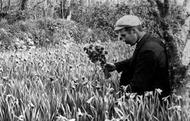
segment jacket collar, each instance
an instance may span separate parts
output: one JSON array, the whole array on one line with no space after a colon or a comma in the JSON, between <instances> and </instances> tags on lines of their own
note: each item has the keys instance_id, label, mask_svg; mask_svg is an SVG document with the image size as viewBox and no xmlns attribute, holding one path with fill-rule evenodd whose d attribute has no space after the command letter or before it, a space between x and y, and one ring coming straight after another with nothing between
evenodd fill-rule
<instances>
[{"instance_id":1,"label":"jacket collar","mask_svg":"<svg viewBox=\"0 0 190 121\"><path fill-rule=\"evenodd\" d=\"M140 49L143 45L143 44L149 40L148 37L149 39L150 34L146 33L142 38L141 40L137 42L136 48L133 55L133 59L135 59L136 56Z\"/></svg>"},{"instance_id":2,"label":"jacket collar","mask_svg":"<svg viewBox=\"0 0 190 121\"><path fill-rule=\"evenodd\" d=\"M141 38L141 40L137 42L136 49L136 50L140 49L145 42L149 40L150 39L148 39L150 35L151 34L147 33Z\"/></svg>"}]
</instances>

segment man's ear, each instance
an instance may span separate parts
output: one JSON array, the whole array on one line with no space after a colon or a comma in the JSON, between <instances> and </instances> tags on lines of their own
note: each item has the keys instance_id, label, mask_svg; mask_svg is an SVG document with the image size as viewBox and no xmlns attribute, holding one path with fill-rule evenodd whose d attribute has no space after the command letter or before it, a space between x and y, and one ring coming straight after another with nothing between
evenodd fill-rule
<instances>
[{"instance_id":1,"label":"man's ear","mask_svg":"<svg viewBox=\"0 0 190 121\"><path fill-rule=\"evenodd\" d=\"M138 31L134 28L131 28L130 31L131 34L136 33Z\"/></svg>"}]
</instances>

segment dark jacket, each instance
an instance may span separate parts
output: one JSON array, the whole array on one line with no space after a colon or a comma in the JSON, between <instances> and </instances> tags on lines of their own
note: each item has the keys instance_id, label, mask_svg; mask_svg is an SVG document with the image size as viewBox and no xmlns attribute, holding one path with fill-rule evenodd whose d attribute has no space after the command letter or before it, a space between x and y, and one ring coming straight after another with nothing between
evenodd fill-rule
<instances>
[{"instance_id":1,"label":"dark jacket","mask_svg":"<svg viewBox=\"0 0 190 121\"><path fill-rule=\"evenodd\" d=\"M142 94L146 91L153 91L158 88L159 88L163 91L162 95L165 96L169 94L170 92L170 85L168 77L168 66L167 55L166 53L164 44L160 39L156 38L149 34L145 34L143 38L137 43L136 48L133 54L132 58L119 62L115 63L117 72L122 72L122 73L120 81L120 85L126 85L130 84L131 88L133 92L137 92L138 94Z\"/></svg>"}]
</instances>

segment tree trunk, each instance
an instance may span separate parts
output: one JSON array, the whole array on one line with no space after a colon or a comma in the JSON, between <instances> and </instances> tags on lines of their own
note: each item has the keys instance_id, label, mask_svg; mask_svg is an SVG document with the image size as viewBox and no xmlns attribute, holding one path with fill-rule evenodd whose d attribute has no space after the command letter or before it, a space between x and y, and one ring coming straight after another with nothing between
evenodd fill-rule
<instances>
[{"instance_id":1,"label":"tree trunk","mask_svg":"<svg viewBox=\"0 0 190 121\"><path fill-rule=\"evenodd\" d=\"M167 52L168 54L169 70L170 80L172 87L175 88L179 85L182 86L179 84L182 80L183 81L187 74L188 65L183 65L182 62L182 58L180 50L178 47L178 38L183 39L185 38L176 37L172 32L170 25L170 23L167 23L167 19L169 18L169 9L170 11L169 4L170 6L169 0L164 0L163 2L160 0L148 0L148 1L151 5L152 6L157 6L158 11L155 10L154 13L156 18L155 19L159 25L162 32L161 37L165 40ZM184 33L179 33L182 34ZM185 41L184 39L183 41Z\"/></svg>"},{"instance_id":2,"label":"tree trunk","mask_svg":"<svg viewBox=\"0 0 190 121\"><path fill-rule=\"evenodd\" d=\"M38 12L38 6L46 0L41 0L43 1L39 1L33 6L32 10L35 11L34 18L35 19L37 19L39 17Z\"/></svg>"},{"instance_id":3,"label":"tree trunk","mask_svg":"<svg viewBox=\"0 0 190 121\"><path fill-rule=\"evenodd\" d=\"M66 10L66 0L62 0L60 5L61 11L60 9L61 13L60 17L63 18L64 18Z\"/></svg>"},{"instance_id":4,"label":"tree trunk","mask_svg":"<svg viewBox=\"0 0 190 121\"><path fill-rule=\"evenodd\" d=\"M9 0L8 3L8 12L10 10L11 2L11 0Z\"/></svg>"},{"instance_id":5,"label":"tree trunk","mask_svg":"<svg viewBox=\"0 0 190 121\"><path fill-rule=\"evenodd\" d=\"M190 1L188 0L184 0L183 5L185 8L187 6Z\"/></svg>"},{"instance_id":6,"label":"tree trunk","mask_svg":"<svg viewBox=\"0 0 190 121\"><path fill-rule=\"evenodd\" d=\"M4 1L0 0L0 5L1 3L0 7L0 11L4 10L3 9L3 2Z\"/></svg>"},{"instance_id":7,"label":"tree trunk","mask_svg":"<svg viewBox=\"0 0 190 121\"><path fill-rule=\"evenodd\" d=\"M47 16L52 17L53 17L53 13L52 13L54 8L53 3L49 0L47 0Z\"/></svg>"},{"instance_id":8,"label":"tree trunk","mask_svg":"<svg viewBox=\"0 0 190 121\"><path fill-rule=\"evenodd\" d=\"M22 11L27 9L27 4L28 0L21 0L20 10L22 10Z\"/></svg>"},{"instance_id":9,"label":"tree trunk","mask_svg":"<svg viewBox=\"0 0 190 121\"><path fill-rule=\"evenodd\" d=\"M85 5L85 1L83 0L79 0L79 4L80 6L84 6Z\"/></svg>"}]
</instances>

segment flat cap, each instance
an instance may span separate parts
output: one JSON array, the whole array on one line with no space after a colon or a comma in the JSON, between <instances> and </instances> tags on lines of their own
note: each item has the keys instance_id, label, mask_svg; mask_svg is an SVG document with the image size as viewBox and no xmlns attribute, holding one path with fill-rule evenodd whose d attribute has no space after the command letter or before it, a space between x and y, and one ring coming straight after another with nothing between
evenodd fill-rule
<instances>
[{"instance_id":1,"label":"flat cap","mask_svg":"<svg viewBox=\"0 0 190 121\"><path fill-rule=\"evenodd\" d=\"M115 27L115 29L113 30L117 31L123 29L125 27L132 27L140 25L142 25L142 22L141 21L137 16L133 15L126 15L122 17L116 22Z\"/></svg>"}]
</instances>

